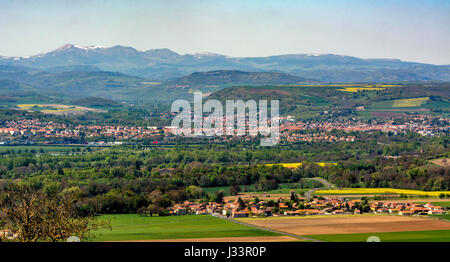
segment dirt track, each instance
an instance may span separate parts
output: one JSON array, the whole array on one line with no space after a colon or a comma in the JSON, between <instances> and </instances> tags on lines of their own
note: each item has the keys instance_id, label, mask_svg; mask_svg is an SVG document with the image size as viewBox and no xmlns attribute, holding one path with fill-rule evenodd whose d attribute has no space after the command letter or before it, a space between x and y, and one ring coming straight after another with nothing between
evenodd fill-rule
<instances>
[{"instance_id":1,"label":"dirt track","mask_svg":"<svg viewBox=\"0 0 450 262\"><path fill-rule=\"evenodd\" d=\"M254 220L245 220L246 223L273 229L297 235L341 234L363 233L384 232L418 231L427 230L450 230L450 222L442 220L415 217L393 216L365 216L343 217L334 217L313 218L266 219Z\"/></svg>"},{"instance_id":2,"label":"dirt track","mask_svg":"<svg viewBox=\"0 0 450 262\"><path fill-rule=\"evenodd\" d=\"M450 158L443 158L441 159L437 159L430 161L433 163L439 166L446 167L450 166ZM443 160L445 159L445 161Z\"/></svg>"}]
</instances>

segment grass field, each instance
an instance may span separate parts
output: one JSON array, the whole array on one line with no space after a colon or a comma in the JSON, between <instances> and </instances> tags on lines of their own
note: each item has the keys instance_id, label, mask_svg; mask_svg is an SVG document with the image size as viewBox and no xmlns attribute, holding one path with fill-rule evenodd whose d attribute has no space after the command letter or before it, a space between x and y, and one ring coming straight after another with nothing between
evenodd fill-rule
<instances>
[{"instance_id":1,"label":"grass field","mask_svg":"<svg viewBox=\"0 0 450 262\"><path fill-rule=\"evenodd\" d=\"M329 242L366 242L368 237L373 236L379 237L381 242L450 242L450 230L431 230L429 231L417 231L395 232L382 232L370 233L348 234L341 234L319 235L309 235L305 237L308 237Z\"/></svg>"},{"instance_id":2,"label":"grass field","mask_svg":"<svg viewBox=\"0 0 450 262\"><path fill-rule=\"evenodd\" d=\"M300 194L309 191L309 189L304 189L286 188L280 188L278 189L271 190L267 191L264 191L264 193L271 194L290 194L291 191L296 192L294 193Z\"/></svg>"},{"instance_id":3,"label":"grass field","mask_svg":"<svg viewBox=\"0 0 450 262\"><path fill-rule=\"evenodd\" d=\"M104 215L101 219L110 219L112 230L106 229L102 229L96 232L96 237L93 241L121 241L144 240L182 239L203 238L240 237L281 236L278 234L261 230L246 226L237 224L226 220L206 215L198 216L194 215L180 216L154 217L144 217L134 214L123 214L119 215Z\"/></svg>"},{"instance_id":4,"label":"grass field","mask_svg":"<svg viewBox=\"0 0 450 262\"><path fill-rule=\"evenodd\" d=\"M0 147L0 152L10 151L19 152L29 152L33 151L37 153L41 151L46 152L69 152L73 150L79 149L82 150L88 147L84 146L50 146L44 145L40 146L28 145L19 145L15 146L7 145L3 145L1 146ZM90 150L95 150L95 147L91 147Z\"/></svg>"},{"instance_id":5,"label":"grass field","mask_svg":"<svg viewBox=\"0 0 450 262\"><path fill-rule=\"evenodd\" d=\"M450 221L450 214L448 213L449 214L435 215L431 215L432 217L436 217L441 219L448 220Z\"/></svg>"},{"instance_id":6,"label":"grass field","mask_svg":"<svg viewBox=\"0 0 450 262\"><path fill-rule=\"evenodd\" d=\"M430 203L435 206L440 206L444 208L450 208L450 201L447 202L446 200L445 202L443 201L441 202L417 202L417 204L425 204Z\"/></svg>"},{"instance_id":7,"label":"grass field","mask_svg":"<svg viewBox=\"0 0 450 262\"><path fill-rule=\"evenodd\" d=\"M237 218L236 220L250 223L251 221L264 219L268 221L271 220L288 220L292 219L296 220L303 219L329 219L330 217L330 216L321 215L319 216L282 216L262 217L253 217ZM380 216L379 214L365 213L364 214L356 215L352 214L336 215L331 216L334 218L344 218L365 217L369 217ZM385 216L389 216L387 215L382 215Z\"/></svg>"},{"instance_id":8,"label":"grass field","mask_svg":"<svg viewBox=\"0 0 450 262\"><path fill-rule=\"evenodd\" d=\"M420 98L402 99L394 100L393 103L392 107L416 107L420 106L425 103L429 100L429 97L420 97Z\"/></svg>"},{"instance_id":9,"label":"grass field","mask_svg":"<svg viewBox=\"0 0 450 262\"><path fill-rule=\"evenodd\" d=\"M339 189L319 190L314 193L317 195L350 195L355 194L359 195L370 194L370 195L377 194L401 194L412 195L427 196L425 195L432 196L438 196L442 193L446 194L450 194L450 191L430 191L410 190L404 189L382 188L345 188L343 189Z\"/></svg>"},{"instance_id":10,"label":"grass field","mask_svg":"<svg viewBox=\"0 0 450 262\"><path fill-rule=\"evenodd\" d=\"M431 111L429 109L444 108L448 108L449 104L448 102L444 101L431 100L430 97L420 97L418 98L401 99L389 100L377 101L372 103L366 107L366 111L373 112L422 112L422 113Z\"/></svg>"},{"instance_id":11,"label":"grass field","mask_svg":"<svg viewBox=\"0 0 450 262\"><path fill-rule=\"evenodd\" d=\"M279 188L277 189L265 191L258 191L255 184L249 185L240 185L241 189L241 193L257 193L280 194L289 194L292 190L298 194L305 192L312 188L317 188L323 185L319 182L314 180L308 179L303 179L303 188L298 188L299 183L283 183L279 184ZM221 187L206 187L202 188L205 193L213 194L218 191L223 190L225 196L229 196L229 192L230 186L225 186Z\"/></svg>"},{"instance_id":12,"label":"grass field","mask_svg":"<svg viewBox=\"0 0 450 262\"><path fill-rule=\"evenodd\" d=\"M55 104L17 104L17 107L22 109L24 110L39 111L43 113L50 114L54 114L73 113L71 114L79 113L83 113L91 111L92 112L106 112L105 110L101 110L92 108L73 105Z\"/></svg>"},{"instance_id":13,"label":"grass field","mask_svg":"<svg viewBox=\"0 0 450 262\"><path fill-rule=\"evenodd\" d=\"M422 241L427 242L431 242L450 241L450 223L440 219L435 219L428 217L409 217L394 215L370 214L364 215L309 216L303 217L281 217L259 218L241 218L237 220L252 224L294 234L320 240L334 242L365 242L369 236L378 236L383 241L414 242Z\"/></svg>"}]
</instances>

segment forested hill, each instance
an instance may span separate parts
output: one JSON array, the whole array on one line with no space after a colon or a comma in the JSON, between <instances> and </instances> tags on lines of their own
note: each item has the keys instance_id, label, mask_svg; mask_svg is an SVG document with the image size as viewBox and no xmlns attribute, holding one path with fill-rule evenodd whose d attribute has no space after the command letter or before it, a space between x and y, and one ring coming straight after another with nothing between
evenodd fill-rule
<instances>
[{"instance_id":1,"label":"forested hill","mask_svg":"<svg viewBox=\"0 0 450 262\"><path fill-rule=\"evenodd\" d=\"M446 83L434 84L384 85L362 84L352 84L348 85L336 84L329 84L270 85L248 86L237 86L221 89L211 94L208 98L222 101L239 99L244 100L280 100L280 113L293 115L298 118L311 118L322 116L331 118L344 115L369 114L380 112L412 113L416 112L445 115L449 115L450 102L449 97L450 84Z\"/></svg>"},{"instance_id":2,"label":"forested hill","mask_svg":"<svg viewBox=\"0 0 450 262\"><path fill-rule=\"evenodd\" d=\"M276 72L249 72L234 70L215 70L217 71L200 72L196 72L186 76L168 82L167 85L176 85L192 87L213 86L217 86L250 85L265 85L288 84L311 83L317 83L318 81L311 80L289 74Z\"/></svg>"}]
</instances>

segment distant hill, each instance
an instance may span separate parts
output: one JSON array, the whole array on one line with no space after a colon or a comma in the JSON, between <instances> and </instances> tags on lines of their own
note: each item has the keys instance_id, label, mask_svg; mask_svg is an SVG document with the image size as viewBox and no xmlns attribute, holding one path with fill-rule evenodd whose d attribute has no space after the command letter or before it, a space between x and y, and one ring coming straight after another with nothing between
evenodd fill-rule
<instances>
[{"instance_id":1,"label":"distant hill","mask_svg":"<svg viewBox=\"0 0 450 262\"><path fill-rule=\"evenodd\" d=\"M60 66L48 68L45 70L47 71L55 73L62 72L79 71L90 72L102 71L99 67L95 66L83 65L70 65L68 66Z\"/></svg>"},{"instance_id":2,"label":"distant hill","mask_svg":"<svg viewBox=\"0 0 450 262\"><path fill-rule=\"evenodd\" d=\"M15 92L19 96L24 92L44 96L55 96L77 101L87 106L99 103L99 105L106 103L113 107L112 101L127 102L132 104L153 101L170 102L177 98L184 98L194 88L207 92L218 90L222 88L237 85L293 84L313 81L283 73L273 72L246 72L234 70L223 70L207 72L197 72L175 80L161 83L156 83L149 80L116 72L100 71L93 71L96 67L81 66L52 67L47 70L43 70L27 67L5 66L0 66L0 88L6 97ZM97 99L106 99L101 102Z\"/></svg>"},{"instance_id":3,"label":"distant hill","mask_svg":"<svg viewBox=\"0 0 450 262\"><path fill-rule=\"evenodd\" d=\"M235 70L215 70L217 71L201 72L196 72L169 82L166 85L194 87L215 86L222 86L245 85L266 85L287 84L310 83L317 83L317 81L308 80L304 78L283 73L275 72L247 72Z\"/></svg>"},{"instance_id":4,"label":"distant hill","mask_svg":"<svg viewBox=\"0 0 450 262\"><path fill-rule=\"evenodd\" d=\"M115 46L107 48L99 46L80 46L72 44L67 44L50 52L27 57L0 57L0 65L6 65L36 68L48 71L52 68L74 66L89 66L96 67L103 71L113 71L149 79L156 79L161 81L172 80L197 72L203 72L221 70L235 70L251 72L281 72L309 79L313 79L323 82L372 82L376 83L391 82L408 82L450 81L450 65L436 65L403 61L396 59L363 59L355 57L332 54L291 54L262 57L229 57L224 55L210 53L188 54L181 55L168 49L152 49L145 51L139 51L131 47Z\"/></svg>"},{"instance_id":5,"label":"distant hill","mask_svg":"<svg viewBox=\"0 0 450 262\"><path fill-rule=\"evenodd\" d=\"M27 100L39 100L52 101L54 100L44 95L40 94L39 90L34 87L27 84L22 83L10 80L0 79L0 103L6 103Z\"/></svg>"},{"instance_id":6,"label":"distant hill","mask_svg":"<svg viewBox=\"0 0 450 262\"><path fill-rule=\"evenodd\" d=\"M155 102L170 103L179 98L192 99L192 91L199 89L205 93L215 92L210 96L219 98L264 99L283 99L283 109L287 112L309 109L327 111L327 107L336 106L340 109L353 107L370 103L365 96L339 91L340 85L328 86L324 82L317 86L317 81L311 80L301 77L279 72L247 72L239 70L219 70L204 72L196 72L180 78L164 82L151 80L118 72L102 71L95 71L96 67L79 65L60 67L52 67L45 70L22 66L0 65L0 99L6 103L26 100L30 102L43 100L48 101L77 101L87 106L115 106L115 102L125 102L131 105L142 105ZM444 83L438 90L432 83L425 85L418 85L413 89L396 88L394 92L379 95L385 100L404 98L413 93L415 97L436 97L432 101L441 101L441 108L448 95L448 86ZM162 57L175 55L166 50L155 52ZM427 85L433 85L432 89L428 89ZM352 101L353 96L360 97ZM210 54L203 54L207 56L215 56ZM221 90L228 87L232 89Z\"/></svg>"},{"instance_id":7,"label":"distant hill","mask_svg":"<svg viewBox=\"0 0 450 262\"><path fill-rule=\"evenodd\" d=\"M20 92L31 92L36 91L36 89L26 84L20 83L15 81L0 79L0 91L1 93L5 93L12 94Z\"/></svg>"},{"instance_id":8,"label":"distant hill","mask_svg":"<svg viewBox=\"0 0 450 262\"><path fill-rule=\"evenodd\" d=\"M99 97L85 97L87 98L82 98L77 100L73 100L72 103L73 104L83 106L104 107L117 107L121 105L117 102L113 100L101 98Z\"/></svg>"},{"instance_id":9,"label":"distant hill","mask_svg":"<svg viewBox=\"0 0 450 262\"><path fill-rule=\"evenodd\" d=\"M207 99L215 99L224 102L227 100L233 100L240 99L244 101L251 100L259 101L260 100L279 100L281 114L316 114L332 108L337 103L345 105L347 102L350 109L352 107L351 103L348 103L351 95L345 92L338 91L336 87L316 86L312 85L296 86L275 86L265 85L263 86L238 86L222 89L211 94Z\"/></svg>"},{"instance_id":10,"label":"distant hill","mask_svg":"<svg viewBox=\"0 0 450 262\"><path fill-rule=\"evenodd\" d=\"M356 92L351 92L345 91L344 85L307 85L285 86L240 86L225 88L217 91L208 96L208 99L216 99L223 102L227 100L233 100L240 99L244 101L252 99L256 101L263 100L279 100L280 106L280 113L286 115L295 115L297 119L306 119L321 116L326 118L331 117L355 115L357 107L364 107L366 115L372 112L405 112L409 113L416 112L422 112L444 114L449 114L450 102L449 98L450 84L446 83L433 84L381 85L376 86L365 84L353 84L349 86L356 89L360 88L366 91ZM409 107L407 106L398 106L400 101L412 101L422 98L427 98L423 103Z\"/></svg>"},{"instance_id":11,"label":"distant hill","mask_svg":"<svg viewBox=\"0 0 450 262\"><path fill-rule=\"evenodd\" d=\"M153 86L144 83L148 80L134 76L130 76L122 73L115 72L93 71L60 71L52 72L24 67L4 66L0 66L0 91L7 94L20 96L23 92L32 93L39 96L54 96L74 100L89 97L100 97L104 99L133 102L137 99L144 99L153 100Z\"/></svg>"}]
</instances>

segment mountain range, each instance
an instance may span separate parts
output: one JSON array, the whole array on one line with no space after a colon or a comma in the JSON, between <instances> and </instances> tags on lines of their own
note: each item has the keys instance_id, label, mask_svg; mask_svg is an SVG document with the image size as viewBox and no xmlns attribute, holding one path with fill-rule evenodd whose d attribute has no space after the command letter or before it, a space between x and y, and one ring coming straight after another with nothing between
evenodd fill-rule
<instances>
[{"instance_id":1,"label":"mountain range","mask_svg":"<svg viewBox=\"0 0 450 262\"><path fill-rule=\"evenodd\" d=\"M235 70L253 72L272 72L287 73L294 76L325 82L385 82L450 81L450 65L436 65L403 61L396 59L364 59L355 57L332 54L292 54L261 57L231 57L219 54L209 53L187 54L182 55L167 49L152 49L145 51L139 51L131 47L119 46L119 45L107 48L99 46L82 46L71 44L67 44L50 52L27 57L10 57L0 56L0 65L18 66L50 71L104 71L118 72L143 78L161 81L173 80L197 72L203 72L221 70Z\"/></svg>"},{"instance_id":2,"label":"mountain range","mask_svg":"<svg viewBox=\"0 0 450 262\"><path fill-rule=\"evenodd\" d=\"M310 83L317 82L288 74L275 72L247 72L235 70L221 70L205 72L198 72L173 80L162 82L153 82L137 76L133 76L118 72L102 71L94 66L60 66L43 69L39 69L20 66L0 65L0 100L7 101L22 101L24 97L30 97L32 101L36 96L46 96L53 99L71 99L80 100L84 103L97 103L99 98L135 104L143 102L156 101L165 102L184 97L193 90L200 90L204 92L211 92L231 86L240 85L271 85ZM86 102L85 98L92 98Z\"/></svg>"},{"instance_id":3,"label":"mountain range","mask_svg":"<svg viewBox=\"0 0 450 262\"><path fill-rule=\"evenodd\" d=\"M172 80L167 81L165 84L169 87L177 87L200 88L204 90L209 87L215 89L214 87L223 87L241 85L278 85L289 84L312 83L317 83L317 81L307 79L289 74L276 72L248 72L236 70L214 70L216 71L199 72L195 72L186 76Z\"/></svg>"}]
</instances>

